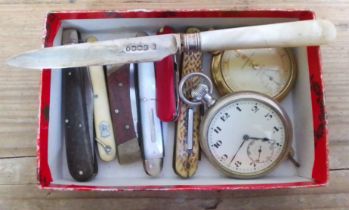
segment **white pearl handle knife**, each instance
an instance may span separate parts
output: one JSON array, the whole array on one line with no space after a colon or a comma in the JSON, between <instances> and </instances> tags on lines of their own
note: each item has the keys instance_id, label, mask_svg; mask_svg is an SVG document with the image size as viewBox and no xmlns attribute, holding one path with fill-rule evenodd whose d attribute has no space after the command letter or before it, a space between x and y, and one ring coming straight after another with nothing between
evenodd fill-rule
<instances>
[{"instance_id":1,"label":"white pearl handle knife","mask_svg":"<svg viewBox=\"0 0 349 210\"><path fill-rule=\"evenodd\" d=\"M134 63L154 61L158 61L169 55L182 51L195 50L210 51L251 48L286 47L290 47L307 46L325 44L335 39L336 35L336 31L335 27L331 22L324 20L309 20L305 21L301 21L263 25L241 27L209 31L191 34L170 34L130 38L79 44L46 48L27 52L16 56L7 61L8 65L32 69L55 68L62 68L121 63Z\"/></svg>"},{"instance_id":2,"label":"white pearl handle knife","mask_svg":"<svg viewBox=\"0 0 349 210\"><path fill-rule=\"evenodd\" d=\"M142 148L143 151L144 167L146 173L151 176L156 176L160 175L162 168L163 164L164 150L164 144L162 136L162 132L161 123L160 119L156 116L156 95L155 72L154 63L150 62L143 63L138 63L138 87L139 95L140 111Z\"/></svg>"},{"instance_id":3,"label":"white pearl handle knife","mask_svg":"<svg viewBox=\"0 0 349 210\"><path fill-rule=\"evenodd\" d=\"M155 67L153 62L144 62L138 64L137 69L138 88L138 92L140 112L140 123L141 143L143 155L143 159L144 169L146 173L150 176L159 176L161 172L163 166L164 148L164 143L162 133L162 127L160 119L156 116L156 86L155 71ZM136 36L148 36L143 32Z\"/></svg>"},{"instance_id":4,"label":"white pearl handle knife","mask_svg":"<svg viewBox=\"0 0 349 210\"><path fill-rule=\"evenodd\" d=\"M116 153L116 149L114 135L112 125L110 112L106 84L104 71L102 66L89 66L88 68L90 72L92 83L94 98L94 121L96 136L96 140L98 144L98 150L100 158L105 161L111 161L115 159ZM90 42L95 42L97 38L93 37L89 37L87 41Z\"/></svg>"}]
</instances>

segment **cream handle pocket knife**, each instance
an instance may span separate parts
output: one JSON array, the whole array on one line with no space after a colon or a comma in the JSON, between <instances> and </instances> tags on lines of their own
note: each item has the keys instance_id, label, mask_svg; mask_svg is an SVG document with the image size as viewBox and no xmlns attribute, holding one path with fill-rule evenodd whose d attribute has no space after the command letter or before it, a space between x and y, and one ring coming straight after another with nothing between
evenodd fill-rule
<instances>
[{"instance_id":1,"label":"cream handle pocket knife","mask_svg":"<svg viewBox=\"0 0 349 210\"><path fill-rule=\"evenodd\" d=\"M104 161L111 161L115 159L116 155L116 151L115 140L112 125L107 90L105 76L103 66L90 66L88 67L91 77L94 96L94 122L96 135L95 139L98 144L98 150L100 158ZM87 41L90 42L95 42L97 38L89 37Z\"/></svg>"}]
</instances>

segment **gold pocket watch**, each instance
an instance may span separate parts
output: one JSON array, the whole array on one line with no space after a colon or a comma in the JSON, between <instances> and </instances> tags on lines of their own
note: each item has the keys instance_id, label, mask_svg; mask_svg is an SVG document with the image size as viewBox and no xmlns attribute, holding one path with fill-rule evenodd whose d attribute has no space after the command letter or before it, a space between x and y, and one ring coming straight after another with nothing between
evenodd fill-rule
<instances>
[{"instance_id":1,"label":"gold pocket watch","mask_svg":"<svg viewBox=\"0 0 349 210\"><path fill-rule=\"evenodd\" d=\"M212 60L212 77L218 91L222 95L238 91L256 91L267 95L279 101L280 101L285 97L292 87L295 81L296 75L296 65L295 60L290 49L282 48L262 48L260 49L251 49L231 50L215 53Z\"/></svg>"},{"instance_id":2,"label":"gold pocket watch","mask_svg":"<svg viewBox=\"0 0 349 210\"><path fill-rule=\"evenodd\" d=\"M269 173L279 165L288 155L291 149L292 133L292 125L286 113L278 103L270 97L260 93L249 91L242 91L229 94L216 100L212 96L213 85L209 77L201 73L193 73L183 77L179 85L179 94L182 101L190 106L196 106L203 103L207 105L208 109L201 122L200 133L200 145L209 160L215 167L228 176L236 178L248 179L260 177ZM183 89L184 83L193 77L197 77L202 78L198 86L192 90L190 100L184 94Z\"/></svg>"}]
</instances>

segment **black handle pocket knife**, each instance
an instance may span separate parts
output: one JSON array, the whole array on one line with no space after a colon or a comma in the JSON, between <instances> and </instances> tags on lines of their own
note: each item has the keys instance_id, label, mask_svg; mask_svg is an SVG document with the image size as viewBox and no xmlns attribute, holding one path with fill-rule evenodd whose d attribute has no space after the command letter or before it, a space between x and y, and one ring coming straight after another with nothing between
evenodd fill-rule
<instances>
[{"instance_id":1,"label":"black handle pocket knife","mask_svg":"<svg viewBox=\"0 0 349 210\"><path fill-rule=\"evenodd\" d=\"M62 122L63 134L65 142L68 168L71 175L76 181L88 181L96 175L98 171L97 160L95 152L94 134L93 125L93 92L91 80L88 72L84 67L80 68L72 68L62 69ZM74 44L79 42L79 32L74 29L64 29L62 36L62 44Z\"/></svg>"}]
</instances>

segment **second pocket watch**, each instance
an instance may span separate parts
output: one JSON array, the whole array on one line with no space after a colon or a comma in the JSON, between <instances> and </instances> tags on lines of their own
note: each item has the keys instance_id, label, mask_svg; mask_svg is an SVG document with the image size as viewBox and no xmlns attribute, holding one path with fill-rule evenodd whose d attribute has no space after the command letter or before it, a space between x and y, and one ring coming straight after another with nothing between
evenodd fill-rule
<instances>
[{"instance_id":1,"label":"second pocket watch","mask_svg":"<svg viewBox=\"0 0 349 210\"><path fill-rule=\"evenodd\" d=\"M268 95L276 100L281 101L287 94L294 84L296 76L296 62L290 49L282 48L263 48L261 49L252 49L230 50L219 53L214 56L212 62L212 77L217 89L220 93L222 95L238 91L256 91Z\"/></svg>"}]
</instances>

